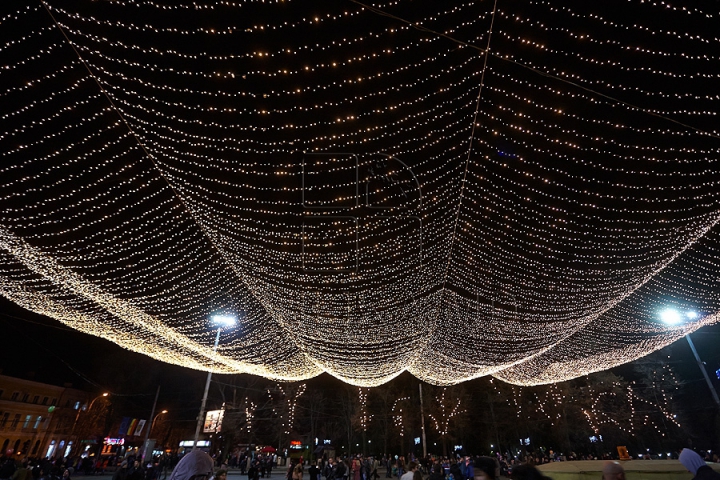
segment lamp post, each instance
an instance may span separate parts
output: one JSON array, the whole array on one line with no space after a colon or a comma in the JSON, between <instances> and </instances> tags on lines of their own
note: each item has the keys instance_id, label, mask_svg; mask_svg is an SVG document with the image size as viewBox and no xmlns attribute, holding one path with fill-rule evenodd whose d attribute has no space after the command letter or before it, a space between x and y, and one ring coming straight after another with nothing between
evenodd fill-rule
<instances>
[{"instance_id":1,"label":"lamp post","mask_svg":"<svg viewBox=\"0 0 720 480\"><path fill-rule=\"evenodd\" d=\"M720 406L720 398L709 377L706 370L705 365L700 358L688 332L685 336L697 363L709 388L714 401L719 408ZM683 322L683 315L677 310L670 308L663 310L660 314L661 320L668 325L676 325ZM698 316L697 312L689 311L684 313L684 316L688 319L694 319Z\"/></svg>"},{"instance_id":2,"label":"lamp post","mask_svg":"<svg viewBox=\"0 0 720 480\"><path fill-rule=\"evenodd\" d=\"M83 411L90 411L96 400L110 396L109 393L105 392L100 395L92 399L90 403L85 405L79 406L70 434L70 438L73 438L76 443L76 448L79 443L78 439L74 438L76 427L79 420L80 414Z\"/></svg>"},{"instance_id":3,"label":"lamp post","mask_svg":"<svg viewBox=\"0 0 720 480\"><path fill-rule=\"evenodd\" d=\"M142 460L142 464L145 464L145 461L148 457L148 453L152 454L150 442L149 438L153 427L155 422L159 416L168 412L168 410L162 410L161 412L154 416L149 426L146 430L145 437L143 444ZM155 403L153 406L153 412L154 414ZM157 402L157 394L156 396L155 402ZM159 386L158 388L158 394L159 392ZM150 456L152 460L152 455L150 455Z\"/></svg>"},{"instance_id":4,"label":"lamp post","mask_svg":"<svg viewBox=\"0 0 720 480\"><path fill-rule=\"evenodd\" d=\"M149 442L149 437L150 431L152 427L152 423L154 422L154 417L153 417L157 403L159 395L160 389L160 385L158 385L150 416L153 419L151 423L145 431L145 438L144 438L142 455L141 460L143 465L148 453L148 450L150 449Z\"/></svg>"},{"instance_id":5,"label":"lamp post","mask_svg":"<svg viewBox=\"0 0 720 480\"><path fill-rule=\"evenodd\" d=\"M196 426L193 445L193 450L197 448L197 445L201 427L203 423L208 392L212 374L209 370L207 377ZM218 325L218 328L213 348L213 352L216 352L219 342L221 331L226 327L231 327L235 325L237 321L234 316L226 315L215 315L211 317L211 322L216 325Z\"/></svg>"},{"instance_id":6,"label":"lamp post","mask_svg":"<svg viewBox=\"0 0 720 480\"><path fill-rule=\"evenodd\" d=\"M152 430L154 424L157 419L160 415L168 413L168 410L162 410L161 412L156 415L155 416L152 421L150 427L149 431L148 429L148 434L150 434Z\"/></svg>"}]
</instances>

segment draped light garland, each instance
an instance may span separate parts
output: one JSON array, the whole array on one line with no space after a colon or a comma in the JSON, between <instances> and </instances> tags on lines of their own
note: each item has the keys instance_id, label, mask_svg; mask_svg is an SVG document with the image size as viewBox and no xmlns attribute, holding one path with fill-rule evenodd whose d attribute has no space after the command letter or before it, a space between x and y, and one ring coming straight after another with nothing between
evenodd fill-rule
<instances>
[{"instance_id":1,"label":"draped light garland","mask_svg":"<svg viewBox=\"0 0 720 480\"><path fill-rule=\"evenodd\" d=\"M258 1L166 4L150 0L79 2L49 0L0 8L0 294L22 306L161 361L222 373L246 372L278 380L301 380L326 372L360 387L379 385L407 370L426 382L445 386L488 374L520 386L557 382L635 360L719 319L720 295L717 287L720 234L718 98L712 88L720 76L715 30L718 12L708 7L630 0L591 5L562 0L455 2L334 2ZM658 312L667 306L698 312L698 316L674 327L658 323ZM217 352L212 349L215 331L207 320L215 313L236 315L240 326L223 330Z\"/></svg>"}]
</instances>

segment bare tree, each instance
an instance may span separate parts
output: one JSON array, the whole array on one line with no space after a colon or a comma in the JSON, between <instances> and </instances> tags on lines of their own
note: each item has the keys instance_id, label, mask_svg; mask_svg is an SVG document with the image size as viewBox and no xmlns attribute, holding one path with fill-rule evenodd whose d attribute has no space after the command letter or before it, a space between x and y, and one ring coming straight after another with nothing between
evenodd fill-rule
<instances>
[{"instance_id":1,"label":"bare tree","mask_svg":"<svg viewBox=\"0 0 720 480\"><path fill-rule=\"evenodd\" d=\"M453 428L467 412L463 405L463 399L464 393L461 386L454 386L452 387L446 387L428 392L428 415L435 429L441 438L443 449L443 455L447 457L448 451L448 440L454 438L451 432Z\"/></svg>"}]
</instances>

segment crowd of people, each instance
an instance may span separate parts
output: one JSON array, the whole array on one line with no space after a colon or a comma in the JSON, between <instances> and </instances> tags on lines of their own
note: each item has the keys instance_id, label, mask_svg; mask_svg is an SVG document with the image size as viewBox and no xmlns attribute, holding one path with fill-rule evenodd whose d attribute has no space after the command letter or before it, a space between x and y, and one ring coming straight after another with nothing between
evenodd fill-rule
<instances>
[{"instance_id":1,"label":"crowd of people","mask_svg":"<svg viewBox=\"0 0 720 480\"><path fill-rule=\"evenodd\" d=\"M506 455L449 458L429 456L425 458L394 456L377 457L358 455L343 457L323 457L307 465L302 458L290 461L285 472L286 480L303 480L306 468L310 480L380 480L382 471L384 478L395 478L399 480L497 480L502 477L518 480L548 480L536 466L550 462L578 460L605 460L602 480L625 480L625 473L621 464L605 455L601 457L571 454L566 456L549 451L513 459ZM170 472L170 480L227 480L229 468L239 469L241 476L247 475L248 480L269 479L276 461L273 455L255 455L242 452L231 455L226 463L212 457L200 449L195 449L181 457L166 455L155 457L145 465L133 455L111 460L116 466L112 480L165 480L167 475L161 475L161 471ZM0 480L70 480L74 472L86 474L99 473L96 465L90 466L82 459L25 459L18 463L14 458L9 458L0 465ZM684 449L675 456L687 470L694 475L694 480L720 480L720 475L708 466L707 461L718 462L718 456L707 450L702 456L690 449ZM107 463L98 468L106 468Z\"/></svg>"},{"instance_id":2,"label":"crowd of people","mask_svg":"<svg viewBox=\"0 0 720 480\"><path fill-rule=\"evenodd\" d=\"M11 457L6 458L0 466L0 480L71 480L73 476L80 474L86 476L108 472L113 472L113 480L159 480L163 470L170 472L180 459L176 456L166 455L157 456L151 461L143 465L136 455L132 454L125 457L109 457L94 461L88 457L47 458L43 459L35 458L25 458L19 461Z\"/></svg>"}]
</instances>

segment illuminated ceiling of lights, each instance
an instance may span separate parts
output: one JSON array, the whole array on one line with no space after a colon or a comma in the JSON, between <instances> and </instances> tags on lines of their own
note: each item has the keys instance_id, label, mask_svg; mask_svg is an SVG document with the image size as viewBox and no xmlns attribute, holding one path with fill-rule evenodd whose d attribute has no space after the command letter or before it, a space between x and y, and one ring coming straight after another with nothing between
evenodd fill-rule
<instances>
[{"instance_id":1,"label":"illuminated ceiling of lights","mask_svg":"<svg viewBox=\"0 0 720 480\"><path fill-rule=\"evenodd\" d=\"M623 0L586 4L567 0L434 2L397 0L366 5L351 1L240 1L160 3L151 0L92 2L50 0L46 2L2 2L0 32L0 293L23 307L165 362L221 373L246 372L280 380L304 379L326 372L360 387L382 384L405 370L430 383L447 385L488 374L522 386L559 381L629 362L719 319L720 183L717 82L720 72L717 4ZM223 330L217 351L212 350L216 328L208 319L218 313L238 316L238 326ZM668 306L687 316L673 326L659 322L659 312Z\"/></svg>"}]
</instances>

